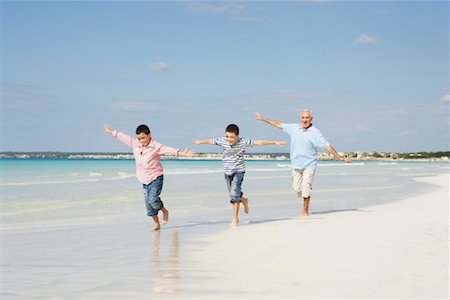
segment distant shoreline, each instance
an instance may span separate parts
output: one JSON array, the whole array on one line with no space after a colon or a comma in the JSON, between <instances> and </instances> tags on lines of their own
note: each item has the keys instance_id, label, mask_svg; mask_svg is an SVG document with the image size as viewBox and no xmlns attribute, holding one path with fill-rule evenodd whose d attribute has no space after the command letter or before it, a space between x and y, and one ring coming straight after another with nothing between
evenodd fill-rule
<instances>
[{"instance_id":1,"label":"distant shoreline","mask_svg":"<svg viewBox=\"0 0 450 300\"><path fill-rule=\"evenodd\" d=\"M355 161L442 161L449 161L450 152L429 152L407 153L399 153L377 152L372 151L370 152L340 152L340 155L350 158ZM135 159L131 153L111 153L89 152L0 152L0 159L109 159L113 160L126 159ZM273 160L288 161L290 158L288 153L248 153L244 155L246 160ZM197 153L190 157L176 157L162 156L161 159L196 160L222 160L222 153ZM326 153L319 153L318 160L335 160L334 157Z\"/></svg>"}]
</instances>

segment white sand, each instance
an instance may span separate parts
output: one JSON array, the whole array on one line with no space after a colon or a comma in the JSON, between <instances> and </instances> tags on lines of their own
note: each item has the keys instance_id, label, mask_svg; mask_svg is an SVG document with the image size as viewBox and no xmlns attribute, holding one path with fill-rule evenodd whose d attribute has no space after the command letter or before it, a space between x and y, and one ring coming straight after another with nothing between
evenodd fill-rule
<instances>
[{"instance_id":1,"label":"white sand","mask_svg":"<svg viewBox=\"0 0 450 300\"><path fill-rule=\"evenodd\" d=\"M201 251L195 259L202 262L196 267L206 278L200 283L204 290L209 290L209 297L242 299L253 298L384 298L449 299L449 176L445 174L433 177L424 177L419 180L437 185L437 189L428 194L414 197L397 202L358 210L312 215L307 218L296 218L256 224L250 224L227 230L208 240L210 244Z\"/></svg>"},{"instance_id":2,"label":"white sand","mask_svg":"<svg viewBox=\"0 0 450 300\"><path fill-rule=\"evenodd\" d=\"M160 232L148 232L152 225L146 216L134 216L102 222L75 225L62 223L60 227L40 227L1 231L0 298L9 300L24 299L134 299L254 299L359 298L448 299L449 275L449 221L449 174L419 179L424 182L436 184L437 188L428 194L389 204L371 207L360 210L315 214L307 218L294 218L245 224L234 229L226 229L231 210L227 208L218 213L224 217L218 221L204 220L202 213L196 222L191 222L190 212L183 218L176 210L172 211L171 220ZM244 223L253 217L250 201L250 215L241 219Z\"/></svg>"}]
</instances>

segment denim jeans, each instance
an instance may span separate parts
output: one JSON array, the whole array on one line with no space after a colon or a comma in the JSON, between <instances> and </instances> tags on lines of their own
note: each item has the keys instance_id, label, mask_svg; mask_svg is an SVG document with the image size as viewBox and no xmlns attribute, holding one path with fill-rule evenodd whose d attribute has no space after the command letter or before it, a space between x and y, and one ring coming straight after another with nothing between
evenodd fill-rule
<instances>
[{"instance_id":1,"label":"denim jeans","mask_svg":"<svg viewBox=\"0 0 450 300\"><path fill-rule=\"evenodd\" d=\"M225 174L225 178L230 197L230 202L233 203L237 202L241 202L242 195L243 195L241 186L244 178L245 172L240 172L242 173L234 173L230 175Z\"/></svg>"},{"instance_id":2,"label":"denim jeans","mask_svg":"<svg viewBox=\"0 0 450 300\"><path fill-rule=\"evenodd\" d=\"M164 207L163 203L161 200L160 195L162 190L163 184L163 174L148 184L143 184L144 198L148 216L153 216L157 215L159 211Z\"/></svg>"}]
</instances>

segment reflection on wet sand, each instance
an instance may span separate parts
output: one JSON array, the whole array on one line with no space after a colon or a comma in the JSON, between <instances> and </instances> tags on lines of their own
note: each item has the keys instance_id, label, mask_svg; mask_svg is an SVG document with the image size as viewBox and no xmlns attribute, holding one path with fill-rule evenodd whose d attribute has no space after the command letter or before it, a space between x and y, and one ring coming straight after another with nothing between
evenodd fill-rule
<instances>
[{"instance_id":1,"label":"reflection on wet sand","mask_svg":"<svg viewBox=\"0 0 450 300\"><path fill-rule=\"evenodd\" d=\"M157 293L166 294L178 293L181 292L179 270L179 234L176 228L171 231L171 238L170 245L161 249L161 230L153 232L154 236L151 261L154 276L153 285L153 292ZM160 253L162 249L163 253Z\"/></svg>"}]
</instances>

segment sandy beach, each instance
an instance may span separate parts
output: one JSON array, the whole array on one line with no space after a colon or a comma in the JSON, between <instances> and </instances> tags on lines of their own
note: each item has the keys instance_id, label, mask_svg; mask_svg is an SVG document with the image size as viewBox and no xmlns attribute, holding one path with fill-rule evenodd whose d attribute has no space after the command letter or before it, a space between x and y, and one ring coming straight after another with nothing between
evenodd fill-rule
<instances>
[{"instance_id":1,"label":"sandy beach","mask_svg":"<svg viewBox=\"0 0 450 300\"><path fill-rule=\"evenodd\" d=\"M141 193L135 181L132 163L111 161L37 161L13 162L2 184L7 196L2 203L0 298L8 300L29 299L128 299L329 299L449 299L449 184L448 163L381 163L325 164L320 166L311 207L312 216L300 219L300 202L289 187L289 167L277 162L250 162L244 189L250 198L250 214L240 214L240 227L229 228L231 209L227 198L220 164L213 162L179 162L166 165L167 178L164 199L171 213L169 223L156 232L149 232L152 224L143 211ZM29 164L40 166L31 174ZM23 180L23 170L32 175Z\"/></svg>"},{"instance_id":2,"label":"sandy beach","mask_svg":"<svg viewBox=\"0 0 450 300\"><path fill-rule=\"evenodd\" d=\"M440 175L435 177L425 177L417 180L436 185L436 189L430 193L419 197L413 197L394 203L370 207L365 209L316 214L306 218L296 218L285 220L277 220L241 226L233 230L228 230L207 240L210 244L198 253L199 269L205 272L205 279L201 284L211 292L209 296L217 296L221 299L232 298L237 299L258 298L283 299L321 298L344 299L352 298L365 299L369 298L388 299L449 299L449 242L448 237L449 175Z\"/></svg>"}]
</instances>

